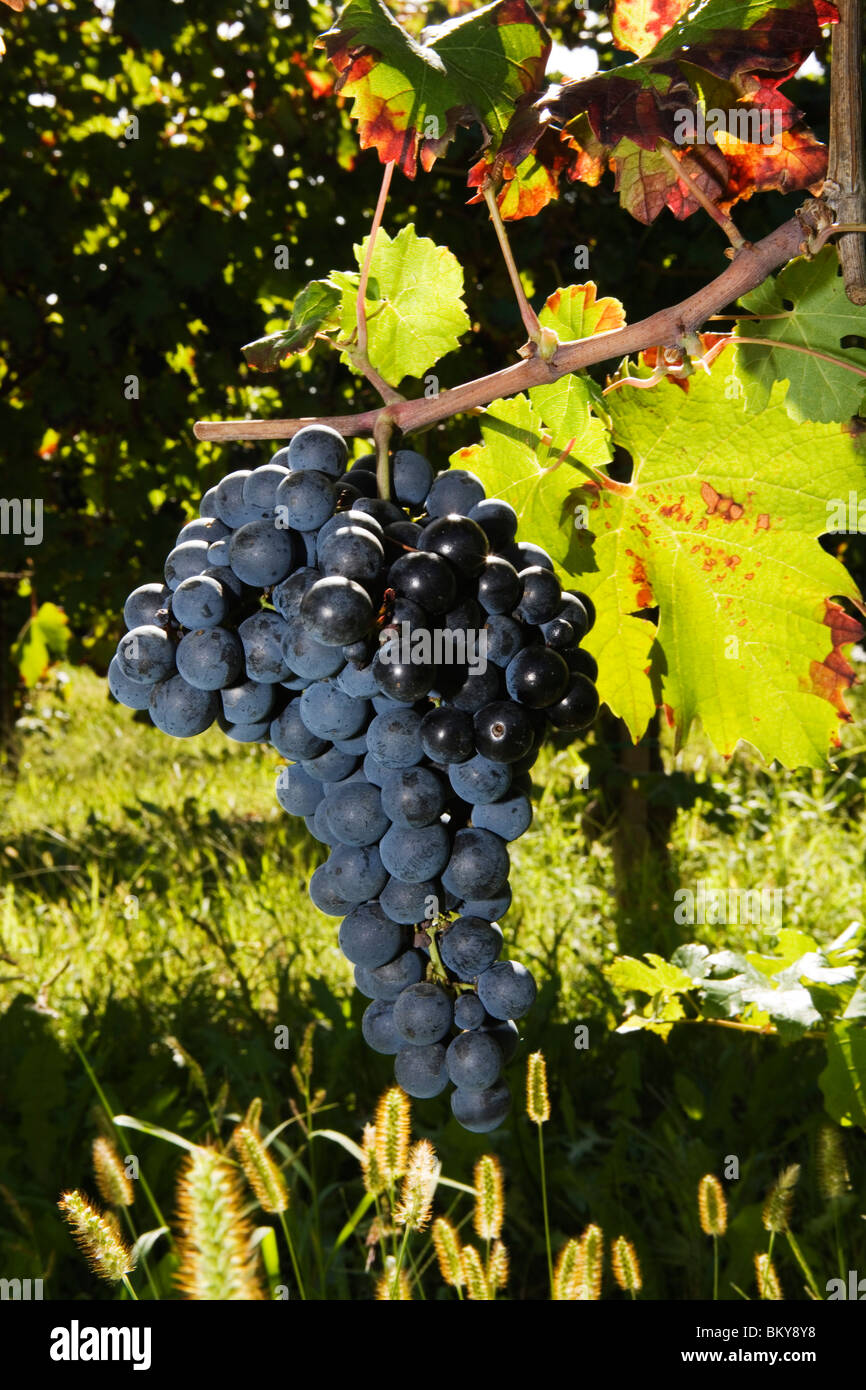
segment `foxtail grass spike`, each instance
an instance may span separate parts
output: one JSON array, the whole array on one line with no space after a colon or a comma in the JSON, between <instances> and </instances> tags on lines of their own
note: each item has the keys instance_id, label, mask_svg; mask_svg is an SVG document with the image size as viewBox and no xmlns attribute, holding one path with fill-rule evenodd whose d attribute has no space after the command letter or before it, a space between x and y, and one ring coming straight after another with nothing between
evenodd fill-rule
<instances>
[{"instance_id":1,"label":"foxtail grass spike","mask_svg":"<svg viewBox=\"0 0 866 1390\"><path fill-rule=\"evenodd\" d=\"M462 1248L461 1258L468 1299L472 1301L490 1301L490 1293L482 1263L477 1250L471 1245L467 1245Z\"/></svg>"},{"instance_id":2,"label":"foxtail grass spike","mask_svg":"<svg viewBox=\"0 0 866 1390\"><path fill-rule=\"evenodd\" d=\"M633 1245L625 1236L621 1235L612 1242L612 1266L615 1279L621 1290L633 1293L639 1292L642 1287L642 1279L639 1261Z\"/></svg>"},{"instance_id":3,"label":"foxtail grass spike","mask_svg":"<svg viewBox=\"0 0 866 1390\"><path fill-rule=\"evenodd\" d=\"M432 1239L441 1274L445 1283L457 1289L465 1283L459 1240L455 1229L445 1218L439 1217L433 1222Z\"/></svg>"},{"instance_id":4,"label":"foxtail grass spike","mask_svg":"<svg viewBox=\"0 0 866 1390\"><path fill-rule=\"evenodd\" d=\"M400 1199L394 1214L395 1222L417 1232L424 1230L429 1222L440 1168L432 1143L425 1138L414 1143L410 1151Z\"/></svg>"},{"instance_id":5,"label":"foxtail grass spike","mask_svg":"<svg viewBox=\"0 0 866 1390\"><path fill-rule=\"evenodd\" d=\"M719 1237L724 1235L727 1229L727 1203L721 1183L713 1174L706 1174L701 1178L698 1188L698 1200L699 1218L702 1231L709 1236Z\"/></svg>"},{"instance_id":6,"label":"foxtail grass spike","mask_svg":"<svg viewBox=\"0 0 866 1390\"><path fill-rule=\"evenodd\" d=\"M758 1252L754 1257L757 1285L761 1299L772 1301L782 1301L784 1297L779 1279L772 1261L766 1252Z\"/></svg>"},{"instance_id":7,"label":"foxtail grass spike","mask_svg":"<svg viewBox=\"0 0 866 1390\"><path fill-rule=\"evenodd\" d=\"M504 1179L501 1166L497 1158L491 1155L484 1155L477 1160L474 1170L474 1186L476 1195L473 1220L474 1228L480 1239L487 1241L498 1239L501 1234L505 1211Z\"/></svg>"},{"instance_id":8,"label":"foxtail grass spike","mask_svg":"<svg viewBox=\"0 0 866 1390\"><path fill-rule=\"evenodd\" d=\"M554 1278L554 1301L577 1301L581 1296L584 1280L584 1269L585 1263L582 1242L575 1238L571 1238L564 1245L557 1260Z\"/></svg>"},{"instance_id":9,"label":"foxtail grass spike","mask_svg":"<svg viewBox=\"0 0 866 1390\"><path fill-rule=\"evenodd\" d=\"M261 1098L254 1098L250 1103L244 1118L243 1124L257 1134L260 1132L260 1124L262 1109L262 1102Z\"/></svg>"},{"instance_id":10,"label":"foxtail grass spike","mask_svg":"<svg viewBox=\"0 0 866 1390\"><path fill-rule=\"evenodd\" d=\"M495 1297L496 1293L507 1285L510 1265L508 1250L500 1240L496 1240L491 1248L488 1260L486 1275L487 1282L491 1297Z\"/></svg>"},{"instance_id":11,"label":"foxtail grass spike","mask_svg":"<svg viewBox=\"0 0 866 1390\"><path fill-rule=\"evenodd\" d=\"M380 1171L386 1183L390 1184L405 1173L408 1161L411 1115L409 1099L400 1087L392 1087L382 1095L378 1104L375 1124L376 1146L376 1155Z\"/></svg>"},{"instance_id":12,"label":"foxtail grass spike","mask_svg":"<svg viewBox=\"0 0 866 1390\"><path fill-rule=\"evenodd\" d=\"M527 1084L526 1105L528 1117L535 1123L541 1125L550 1118L550 1109L547 1082L546 1062L543 1053L539 1051L530 1055L527 1066Z\"/></svg>"},{"instance_id":13,"label":"foxtail grass spike","mask_svg":"<svg viewBox=\"0 0 866 1390\"><path fill-rule=\"evenodd\" d=\"M385 1271L378 1281L376 1291L376 1298L380 1301L411 1301L412 1297L408 1274L403 1270L398 1270L396 1259L390 1255L386 1258Z\"/></svg>"},{"instance_id":14,"label":"foxtail grass spike","mask_svg":"<svg viewBox=\"0 0 866 1390\"><path fill-rule=\"evenodd\" d=\"M379 1167L376 1144L376 1129L374 1125L369 1123L364 1126L362 1145L361 1165L365 1190L369 1193L375 1195L383 1191L387 1186L387 1182Z\"/></svg>"},{"instance_id":15,"label":"foxtail grass spike","mask_svg":"<svg viewBox=\"0 0 866 1390\"><path fill-rule=\"evenodd\" d=\"M262 1142L257 1132L244 1123L236 1128L232 1137L232 1141L247 1179L263 1211L274 1214L286 1211L289 1205L289 1196L287 1187L281 1172Z\"/></svg>"},{"instance_id":16,"label":"foxtail grass spike","mask_svg":"<svg viewBox=\"0 0 866 1390\"><path fill-rule=\"evenodd\" d=\"M840 1129L830 1124L823 1124L819 1130L817 1138L816 1161L819 1189L824 1199L830 1201L845 1195L851 1188L844 1143Z\"/></svg>"},{"instance_id":17,"label":"foxtail grass spike","mask_svg":"<svg viewBox=\"0 0 866 1390\"><path fill-rule=\"evenodd\" d=\"M77 1243L86 1256L94 1273L110 1282L121 1282L134 1268L135 1262L131 1251L120 1235L115 1218L111 1214L101 1213L80 1190L72 1190L63 1193L58 1205L70 1227Z\"/></svg>"},{"instance_id":18,"label":"foxtail grass spike","mask_svg":"<svg viewBox=\"0 0 866 1390\"><path fill-rule=\"evenodd\" d=\"M242 1194L236 1171L215 1149L200 1147L189 1155L184 1164L179 1184L178 1205L182 1234L179 1247L180 1265L177 1276L178 1286L188 1299L196 1301L258 1301L265 1297L258 1273L256 1253L251 1250L252 1227L242 1213Z\"/></svg>"},{"instance_id":19,"label":"foxtail grass spike","mask_svg":"<svg viewBox=\"0 0 866 1390\"><path fill-rule=\"evenodd\" d=\"M132 1206L135 1199L134 1184L127 1174L123 1162L114 1145L107 1139L100 1137L93 1140L92 1153L92 1161L98 1189L103 1201L110 1206Z\"/></svg>"},{"instance_id":20,"label":"foxtail grass spike","mask_svg":"<svg viewBox=\"0 0 866 1390\"><path fill-rule=\"evenodd\" d=\"M602 1229L598 1225L590 1224L586 1229L581 1240L584 1262L584 1298L595 1301L600 1299L601 1293L604 1257L604 1241Z\"/></svg>"},{"instance_id":21,"label":"foxtail grass spike","mask_svg":"<svg viewBox=\"0 0 866 1390\"><path fill-rule=\"evenodd\" d=\"M775 1233L785 1232L788 1228L795 1187L800 1176L800 1165L794 1163L783 1170L768 1194L763 1207L762 1218L765 1229Z\"/></svg>"}]
</instances>

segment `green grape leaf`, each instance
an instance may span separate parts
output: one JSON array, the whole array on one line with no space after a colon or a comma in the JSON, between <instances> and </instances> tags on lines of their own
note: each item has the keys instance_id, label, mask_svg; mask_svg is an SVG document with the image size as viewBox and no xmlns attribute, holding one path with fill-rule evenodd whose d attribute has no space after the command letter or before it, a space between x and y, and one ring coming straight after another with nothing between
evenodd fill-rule
<instances>
[{"instance_id":1,"label":"green grape leaf","mask_svg":"<svg viewBox=\"0 0 866 1390\"><path fill-rule=\"evenodd\" d=\"M587 529L573 531L564 564L603 611L615 603L620 620L657 604L661 611L652 675L680 743L696 718L719 750L728 756L742 739L786 766L823 766L840 717L849 718L842 696L854 678L845 650L863 631L832 598L837 595L859 601L858 589L843 567L817 544L834 499L866 485L866 443L833 425L789 421L779 384L762 415L749 415L729 389L722 357L711 374L690 379L688 392L666 381L650 393L626 386L606 399L616 441L633 457L632 495L588 484L574 498L590 508Z\"/></svg>"},{"instance_id":2,"label":"green grape leaf","mask_svg":"<svg viewBox=\"0 0 866 1390\"><path fill-rule=\"evenodd\" d=\"M824 1096L826 1110L837 1123L846 1126L857 1125L866 1130L866 1028L859 1021L838 1021L829 1026L827 1040L828 1064L819 1077L819 1084Z\"/></svg>"},{"instance_id":3,"label":"green grape leaf","mask_svg":"<svg viewBox=\"0 0 866 1390\"><path fill-rule=\"evenodd\" d=\"M358 122L360 146L376 148L382 163L396 162L406 176L414 179L419 161L427 172L453 139L458 126L479 122L492 149L497 148L519 99L539 88L551 47L547 31L526 0L501 0L424 30L418 42L396 20L381 0L348 0L331 29L318 40L339 72L336 91L351 100L351 117Z\"/></svg>"},{"instance_id":4,"label":"green grape leaf","mask_svg":"<svg viewBox=\"0 0 866 1390\"><path fill-rule=\"evenodd\" d=\"M775 988L764 985L745 985L740 992L744 1003L753 1005L771 1020L783 1041L792 1041L803 1034L810 1026L821 1021L821 1014L815 1007L808 989L798 983Z\"/></svg>"},{"instance_id":5,"label":"green grape leaf","mask_svg":"<svg viewBox=\"0 0 866 1390\"><path fill-rule=\"evenodd\" d=\"M752 411L764 410L776 381L787 381L786 409L792 420L843 421L858 413L866 398L866 307L857 307L847 299L835 249L828 245L814 260L796 259L740 301L749 313L780 316L751 322L742 320L735 331L742 344L737 352L737 374L744 387L747 408ZM770 338L780 344L779 348L747 344L750 337ZM784 348L783 343L820 351L824 358Z\"/></svg>"},{"instance_id":6,"label":"green grape leaf","mask_svg":"<svg viewBox=\"0 0 866 1390\"><path fill-rule=\"evenodd\" d=\"M778 383L766 410L757 416L745 412L725 370L731 359L720 355L711 374L690 378L687 391L665 380L650 392L627 386L605 398L616 442L632 455L631 484L591 479L549 448L539 411L524 396L492 404L481 421L483 444L461 449L451 462L476 472L490 492L503 496L519 514L519 536L547 548L562 579L593 597L599 618L584 643L599 663L599 695L622 717L637 740L655 708L662 704L680 744L697 718L718 750L729 756L741 740L788 766L824 766L840 720L850 718L843 697L855 678L846 653L863 629L834 599L839 595L860 603L857 587L842 565L817 544L835 499L866 488L866 441L833 425L790 421ZM659 629L637 614L659 607Z\"/></svg>"},{"instance_id":7,"label":"green grape leaf","mask_svg":"<svg viewBox=\"0 0 866 1390\"><path fill-rule=\"evenodd\" d=\"M273 372L288 358L308 351L317 333L336 327L339 321L338 312L342 297L339 287L329 280L315 280L308 284L296 298L289 323L286 328L244 345L241 350L250 366L262 372Z\"/></svg>"},{"instance_id":8,"label":"green grape leaf","mask_svg":"<svg viewBox=\"0 0 866 1390\"><path fill-rule=\"evenodd\" d=\"M644 958L649 964L631 957L618 957L605 972L615 987L625 992L643 992L653 996L660 992L677 993L691 989L694 983L685 970L653 953L646 953Z\"/></svg>"},{"instance_id":9,"label":"green grape leaf","mask_svg":"<svg viewBox=\"0 0 866 1390\"><path fill-rule=\"evenodd\" d=\"M26 686L30 688L35 686L52 660L59 660L67 654L70 637L68 617L55 603L47 602L41 605L34 616L30 619L11 648L11 658Z\"/></svg>"},{"instance_id":10,"label":"green grape leaf","mask_svg":"<svg viewBox=\"0 0 866 1390\"><path fill-rule=\"evenodd\" d=\"M419 377L441 357L458 346L460 336L472 327L463 300L463 269L448 249L416 235L413 224L408 224L393 239L380 227L373 252L366 302L369 363L394 387L406 376ZM333 274L331 278L341 286L340 325L345 339L351 338L357 331L356 278ZM359 266L363 264L368 238L354 248Z\"/></svg>"}]
</instances>

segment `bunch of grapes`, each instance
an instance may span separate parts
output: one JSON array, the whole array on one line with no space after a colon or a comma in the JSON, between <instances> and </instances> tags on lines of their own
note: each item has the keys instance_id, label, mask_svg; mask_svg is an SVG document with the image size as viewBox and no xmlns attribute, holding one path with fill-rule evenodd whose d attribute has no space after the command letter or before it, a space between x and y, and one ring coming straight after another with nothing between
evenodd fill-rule
<instances>
[{"instance_id":1,"label":"bunch of grapes","mask_svg":"<svg viewBox=\"0 0 866 1390\"><path fill-rule=\"evenodd\" d=\"M395 1056L395 1079L412 1097L432 1098L452 1083L451 1110L465 1128L486 1133L504 1119L511 1099L501 1074L519 1042L517 1024L535 1000L535 980L521 963L499 959L504 937L498 923L510 905L508 844L526 831L532 819L530 771L546 734L572 736L588 727L598 710L595 661L579 646L595 617L587 596L562 589L545 551L516 539L517 517L509 504L488 498L473 473L453 469L436 475L420 453L399 449L390 460L393 500L379 497L373 456L349 462L345 440L330 428L312 424L259 468L232 472L204 495L199 518L184 526L165 564L165 583L136 588L123 608L127 628L107 673L114 697L134 709L147 709L156 727L177 738L199 734L216 720L229 737L243 742L269 741L288 762L277 777L276 799L330 849L309 883L312 900L321 911L340 919L339 941L360 990L371 1001L363 1016L362 1033L374 1051Z\"/></svg>"}]
</instances>

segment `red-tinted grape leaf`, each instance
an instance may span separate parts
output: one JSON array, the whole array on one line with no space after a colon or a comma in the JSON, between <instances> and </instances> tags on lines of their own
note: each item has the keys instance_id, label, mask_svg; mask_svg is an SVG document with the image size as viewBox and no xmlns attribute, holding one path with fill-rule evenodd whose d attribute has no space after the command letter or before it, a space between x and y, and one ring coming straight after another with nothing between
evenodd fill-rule
<instances>
[{"instance_id":1,"label":"red-tinted grape leaf","mask_svg":"<svg viewBox=\"0 0 866 1390\"><path fill-rule=\"evenodd\" d=\"M846 296L835 250L829 245L811 262L801 258L789 264L777 277L771 277L740 301L749 313L781 316L739 323L736 330L741 343L736 356L736 372L746 388L747 407L752 410L763 410L775 381L789 382L786 400L787 412L793 420L844 421L858 413L866 396L866 378L849 368L866 369L866 308L854 306ZM837 363L801 352L758 345L747 346L752 335L819 351L837 359Z\"/></svg>"},{"instance_id":2,"label":"red-tinted grape leaf","mask_svg":"<svg viewBox=\"0 0 866 1390\"><path fill-rule=\"evenodd\" d=\"M726 84L726 113L743 104L780 115L781 131L777 143L752 146L735 135L690 139L689 171L723 209L759 190L774 189L785 191L816 187L825 173L825 151L798 121L799 115L776 88L793 73L819 40L821 26L838 18L834 6L822 0L696 0L667 27L671 14L661 0L618 6L621 25L629 21L642 59L580 81L557 86L517 114L502 143L499 161L525 159L532 148L556 179L562 171L550 161L549 126L557 125L576 156L564 169L570 179L597 183L601 167L613 168L623 204L641 221L650 222L667 206L678 219L692 214L699 204L656 151L661 140L682 147L684 121L698 125L706 104L703 91ZM649 52L637 36L646 23L666 31ZM587 129L595 146L587 148Z\"/></svg>"},{"instance_id":3,"label":"red-tinted grape leaf","mask_svg":"<svg viewBox=\"0 0 866 1390\"><path fill-rule=\"evenodd\" d=\"M691 0L613 0L610 9L612 35L616 45L641 57L649 53L689 7Z\"/></svg>"},{"instance_id":4,"label":"red-tinted grape leaf","mask_svg":"<svg viewBox=\"0 0 866 1390\"><path fill-rule=\"evenodd\" d=\"M349 0L328 32L319 39L339 72L337 91L352 99L351 115L358 123L361 146L376 148L383 162L395 161L408 177L414 178L419 162L428 171L454 136L457 126L479 121L493 150L497 149L518 100L539 87L551 47L548 32L525 0L501 0L422 32L420 42L407 33L380 0Z\"/></svg>"}]
</instances>

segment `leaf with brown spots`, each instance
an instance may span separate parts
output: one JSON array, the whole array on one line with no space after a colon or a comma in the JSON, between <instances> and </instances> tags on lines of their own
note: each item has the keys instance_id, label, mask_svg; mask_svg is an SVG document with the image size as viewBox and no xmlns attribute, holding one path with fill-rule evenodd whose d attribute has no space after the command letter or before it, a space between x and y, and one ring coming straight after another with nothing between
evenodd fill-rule
<instances>
[{"instance_id":1,"label":"leaf with brown spots","mask_svg":"<svg viewBox=\"0 0 866 1390\"><path fill-rule=\"evenodd\" d=\"M351 115L357 121L362 148L375 147L383 163L394 161L409 178L415 178L419 161L426 172L452 141L458 126L479 122L491 151L496 151L518 101L539 88L551 46L548 33L526 0L501 0L421 32L420 41L409 35L380 0L348 0L331 29L318 40L339 72L336 90L352 100Z\"/></svg>"},{"instance_id":2,"label":"leaf with brown spots","mask_svg":"<svg viewBox=\"0 0 866 1390\"><path fill-rule=\"evenodd\" d=\"M864 630L847 609L863 602L851 575L818 544L836 499L866 495L866 434L852 434L837 424L791 421L785 408L784 388L777 383L761 415L744 412L729 346L716 357L711 372L691 377L688 395L666 380L650 391L625 386L605 399L615 442L632 457L631 483L615 483L600 472L593 481L566 464L551 471L539 421L520 400L498 403L486 413L498 419L483 427L486 449L459 455L496 492L503 486L520 517L519 536L547 547L561 576L592 596L599 617L585 644L599 662L599 692L638 739L653 708L668 708L680 743L696 720L725 756L742 741L786 766L825 766L841 719L849 719L844 696L854 677L848 651ZM630 375L649 376L648 366L631 364ZM658 608L658 626L638 616Z\"/></svg>"}]
</instances>

